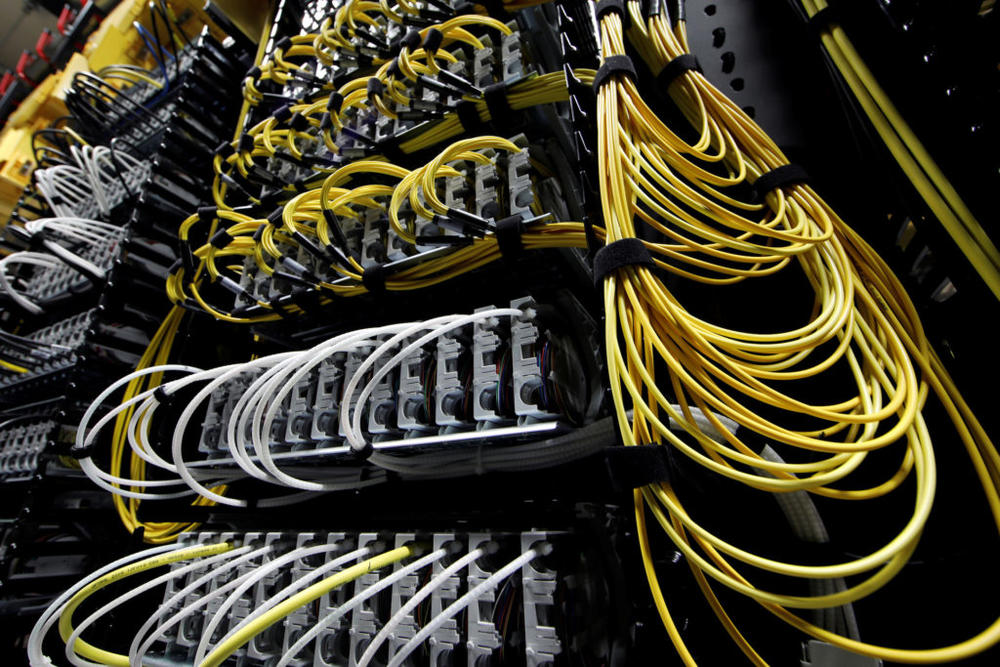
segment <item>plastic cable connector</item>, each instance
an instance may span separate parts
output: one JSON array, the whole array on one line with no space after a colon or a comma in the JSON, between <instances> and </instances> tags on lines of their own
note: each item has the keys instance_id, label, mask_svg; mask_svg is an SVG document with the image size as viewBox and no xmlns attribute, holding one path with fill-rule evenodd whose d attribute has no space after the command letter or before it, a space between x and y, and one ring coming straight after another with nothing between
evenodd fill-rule
<instances>
[{"instance_id":1,"label":"plastic cable connector","mask_svg":"<svg viewBox=\"0 0 1000 667\"><path fill-rule=\"evenodd\" d=\"M249 152L253 150L254 146L254 138L250 135L246 133L242 133L240 137L238 142L239 152Z\"/></svg>"},{"instance_id":2,"label":"plastic cable connector","mask_svg":"<svg viewBox=\"0 0 1000 667\"><path fill-rule=\"evenodd\" d=\"M623 55L617 55L615 56L609 56L600 67L596 73L593 80L593 89L596 93L608 81L614 77L623 76L630 79L634 82L637 80L637 74L633 63L630 57Z\"/></svg>"},{"instance_id":3,"label":"plastic cable connector","mask_svg":"<svg viewBox=\"0 0 1000 667\"><path fill-rule=\"evenodd\" d=\"M168 274L176 274L178 270L183 267L183 261L178 257L168 268Z\"/></svg>"},{"instance_id":4,"label":"plastic cable connector","mask_svg":"<svg viewBox=\"0 0 1000 667\"><path fill-rule=\"evenodd\" d=\"M344 97L339 91L335 91L328 97L327 108L328 112L332 114L339 114L343 104Z\"/></svg>"},{"instance_id":5,"label":"plastic cable connector","mask_svg":"<svg viewBox=\"0 0 1000 667\"><path fill-rule=\"evenodd\" d=\"M505 262L512 263L517 260L523 252L524 248L522 241L522 235L524 231L523 217L519 213L496 221L496 228L495 235L498 247Z\"/></svg>"},{"instance_id":6,"label":"plastic cable connector","mask_svg":"<svg viewBox=\"0 0 1000 667\"><path fill-rule=\"evenodd\" d=\"M225 229L220 229L211 237L210 242L211 245L218 249L222 249L228 246L233 240L233 236Z\"/></svg>"},{"instance_id":7,"label":"plastic cable connector","mask_svg":"<svg viewBox=\"0 0 1000 667\"><path fill-rule=\"evenodd\" d=\"M217 216L217 208L214 206L204 206L197 209L198 220L203 223L209 223Z\"/></svg>"},{"instance_id":8,"label":"plastic cable connector","mask_svg":"<svg viewBox=\"0 0 1000 667\"><path fill-rule=\"evenodd\" d=\"M292 40L290 36L285 36L276 42L273 49L282 51L286 50L292 46Z\"/></svg>"},{"instance_id":9,"label":"plastic cable connector","mask_svg":"<svg viewBox=\"0 0 1000 667\"><path fill-rule=\"evenodd\" d=\"M283 219L284 206L279 206L272 211L267 217L268 222L275 227L279 227L283 226Z\"/></svg>"},{"instance_id":10,"label":"plastic cable connector","mask_svg":"<svg viewBox=\"0 0 1000 667\"><path fill-rule=\"evenodd\" d=\"M291 105L287 104L277 108L272 114L275 120L279 123L285 123L292 117Z\"/></svg>"},{"instance_id":11,"label":"plastic cable connector","mask_svg":"<svg viewBox=\"0 0 1000 667\"><path fill-rule=\"evenodd\" d=\"M410 28L402 39L400 43L411 51L417 48L421 42L420 31L414 28Z\"/></svg>"},{"instance_id":12,"label":"plastic cable connector","mask_svg":"<svg viewBox=\"0 0 1000 667\"><path fill-rule=\"evenodd\" d=\"M698 59L692 54L683 54L673 59L664 66L656 76L656 85L660 90L664 90L668 87L680 76L689 71L703 72Z\"/></svg>"},{"instance_id":13,"label":"plastic cable connector","mask_svg":"<svg viewBox=\"0 0 1000 667\"><path fill-rule=\"evenodd\" d=\"M332 127L332 118L330 112L325 112L321 115L318 128L320 132L324 132Z\"/></svg>"},{"instance_id":14,"label":"plastic cable connector","mask_svg":"<svg viewBox=\"0 0 1000 667\"><path fill-rule=\"evenodd\" d=\"M235 148L232 146L231 142L223 142L214 149L214 154L219 156L224 160L236 152Z\"/></svg>"},{"instance_id":15,"label":"plastic cable connector","mask_svg":"<svg viewBox=\"0 0 1000 667\"><path fill-rule=\"evenodd\" d=\"M371 101L373 97L380 96L384 93L384 83L376 76L371 76L367 82L366 89L368 100Z\"/></svg>"},{"instance_id":16,"label":"plastic cable connector","mask_svg":"<svg viewBox=\"0 0 1000 667\"><path fill-rule=\"evenodd\" d=\"M626 266L643 266L649 268L654 268L655 264L649 251L640 239L634 238L625 238L607 245L599 250L595 255L593 268L595 285L600 285L609 274Z\"/></svg>"},{"instance_id":17,"label":"plastic cable connector","mask_svg":"<svg viewBox=\"0 0 1000 667\"><path fill-rule=\"evenodd\" d=\"M627 492L650 484L670 481L671 477L670 472L671 464L668 447L651 443L650 445L621 446L608 447L604 450L605 462L612 486L617 492Z\"/></svg>"},{"instance_id":18,"label":"plastic cable connector","mask_svg":"<svg viewBox=\"0 0 1000 667\"><path fill-rule=\"evenodd\" d=\"M485 124L481 120L476 103L468 100L463 100L458 103L455 108L460 123L464 132L471 134L481 134Z\"/></svg>"},{"instance_id":19,"label":"plastic cable connector","mask_svg":"<svg viewBox=\"0 0 1000 667\"><path fill-rule=\"evenodd\" d=\"M761 200L772 191L791 185L808 182L809 176L805 169L799 165L790 163L776 168L761 175L753 184L754 190L759 200Z\"/></svg>"},{"instance_id":20,"label":"plastic cable connector","mask_svg":"<svg viewBox=\"0 0 1000 667\"><path fill-rule=\"evenodd\" d=\"M362 274L362 283L369 293L376 295L381 295L385 293L386 289L386 281L387 271L385 265L381 264L376 264L365 268Z\"/></svg>"},{"instance_id":21,"label":"plastic cable connector","mask_svg":"<svg viewBox=\"0 0 1000 667\"><path fill-rule=\"evenodd\" d=\"M296 132L303 132L308 128L309 124L308 120L302 113L296 112L289 118L289 127Z\"/></svg>"},{"instance_id":22,"label":"plastic cable connector","mask_svg":"<svg viewBox=\"0 0 1000 667\"><path fill-rule=\"evenodd\" d=\"M257 66L252 66L247 72L244 78L256 79L261 76L261 69Z\"/></svg>"},{"instance_id":23,"label":"plastic cable connector","mask_svg":"<svg viewBox=\"0 0 1000 667\"><path fill-rule=\"evenodd\" d=\"M439 30L435 28L430 28L423 40L422 47L427 54L435 54L441 45L443 40L443 33Z\"/></svg>"}]
</instances>

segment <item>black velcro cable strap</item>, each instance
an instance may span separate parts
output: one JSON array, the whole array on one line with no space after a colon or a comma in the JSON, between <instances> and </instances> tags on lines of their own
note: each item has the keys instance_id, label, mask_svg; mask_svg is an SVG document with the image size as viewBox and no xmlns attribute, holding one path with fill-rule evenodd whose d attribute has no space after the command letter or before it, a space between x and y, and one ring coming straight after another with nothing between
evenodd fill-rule
<instances>
[{"instance_id":1,"label":"black velcro cable strap","mask_svg":"<svg viewBox=\"0 0 1000 667\"><path fill-rule=\"evenodd\" d=\"M502 132L506 133L506 130L510 129L517 124L514 118L514 112L510 106L507 97L507 88L505 82L500 82L487 86L483 91L483 98L486 104L491 118L491 122Z\"/></svg>"},{"instance_id":2,"label":"black velcro cable strap","mask_svg":"<svg viewBox=\"0 0 1000 667\"><path fill-rule=\"evenodd\" d=\"M658 88L665 89L679 77L689 71L703 72L696 55L690 54L682 54L667 63L657 75L655 80Z\"/></svg>"},{"instance_id":3,"label":"black velcro cable strap","mask_svg":"<svg viewBox=\"0 0 1000 667\"><path fill-rule=\"evenodd\" d=\"M760 201L768 194L774 190L795 184L808 182L809 176L805 169L799 165L790 163L776 168L761 175L753 184L756 195Z\"/></svg>"},{"instance_id":4,"label":"black velcro cable strap","mask_svg":"<svg viewBox=\"0 0 1000 667\"><path fill-rule=\"evenodd\" d=\"M631 22L629 14L626 8L625 0L601 0L596 3L595 12L597 20L599 23L605 15L609 13L616 13L620 16L624 26L628 28Z\"/></svg>"},{"instance_id":5,"label":"black velcro cable strap","mask_svg":"<svg viewBox=\"0 0 1000 667\"><path fill-rule=\"evenodd\" d=\"M495 234L498 247L505 262L513 262L520 256L524 249L522 241L522 236L524 229L523 218L519 213L496 221L496 230Z\"/></svg>"},{"instance_id":6,"label":"black velcro cable strap","mask_svg":"<svg viewBox=\"0 0 1000 667\"><path fill-rule=\"evenodd\" d=\"M376 264L365 268L362 274L362 283L369 293L376 295L381 295L385 293L386 289L386 281L387 271L385 265L381 264Z\"/></svg>"},{"instance_id":7,"label":"black velcro cable strap","mask_svg":"<svg viewBox=\"0 0 1000 667\"><path fill-rule=\"evenodd\" d=\"M811 32L818 38L822 32L829 30L835 24L840 24L840 18L839 13L834 6L828 5L811 16L807 20L807 24Z\"/></svg>"},{"instance_id":8,"label":"black velcro cable strap","mask_svg":"<svg viewBox=\"0 0 1000 667\"><path fill-rule=\"evenodd\" d=\"M595 285L601 285L606 276L621 268L628 266L643 266L654 269L655 265L652 256L641 240L636 238L625 238L607 245L602 248L595 254L593 268Z\"/></svg>"},{"instance_id":9,"label":"black velcro cable strap","mask_svg":"<svg viewBox=\"0 0 1000 667\"><path fill-rule=\"evenodd\" d=\"M616 491L623 492L651 484L670 480L670 462L668 448L661 445L651 444L649 445L623 446L608 447L604 450L606 466L612 485Z\"/></svg>"},{"instance_id":10,"label":"black velcro cable strap","mask_svg":"<svg viewBox=\"0 0 1000 667\"><path fill-rule=\"evenodd\" d=\"M630 57L623 55L617 55L613 56L609 56L600 67L596 73L593 80L593 90L597 93L602 86L613 77L622 76L631 79L634 83L637 79L637 74L633 63Z\"/></svg>"},{"instance_id":11,"label":"black velcro cable strap","mask_svg":"<svg viewBox=\"0 0 1000 667\"><path fill-rule=\"evenodd\" d=\"M472 134L480 134L484 125L479 115L476 103L468 100L463 100L456 105L455 109L464 132Z\"/></svg>"}]
</instances>

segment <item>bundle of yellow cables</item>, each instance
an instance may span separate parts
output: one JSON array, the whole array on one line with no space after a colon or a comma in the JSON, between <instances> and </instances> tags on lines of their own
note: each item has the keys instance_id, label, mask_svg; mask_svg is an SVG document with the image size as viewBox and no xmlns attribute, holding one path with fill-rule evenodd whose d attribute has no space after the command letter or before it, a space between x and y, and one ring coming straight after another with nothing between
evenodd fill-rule
<instances>
[{"instance_id":1,"label":"bundle of yellow cables","mask_svg":"<svg viewBox=\"0 0 1000 667\"><path fill-rule=\"evenodd\" d=\"M948 412L976 470L995 519L1000 525L1000 457L927 342L911 301L885 263L810 187L794 182L745 202L725 188L749 182L789 162L760 128L695 70L688 70L670 84L669 96L693 126L698 139L691 144L657 117L629 76L613 76L598 91L600 186L607 244L656 231L667 241L647 244L658 267L685 279L713 285L724 291L725 285L798 267L814 292L810 317L793 330L762 333L735 330L692 315L651 268L630 265L609 274L604 282L608 363L613 397L625 445L657 444L674 448L719 475L769 493L804 491L835 499L862 501L890 493L912 474L917 480L913 514L901 531L875 552L849 562L810 567L759 556L726 541L694 520L669 482L636 489L634 500L645 569L660 615L685 664L695 664L670 616L653 567L646 525L648 510L690 563L700 587L727 631L753 664L766 664L742 636L713 594L709 578L749 597L803 632L846 649L888 660L928 664L968 657L1000 641L1000 619L974 638L951 647L923 651L881 647L842 637L809 623L789 610L837 607L875 592L899 572L915 549L933 504L936 476L934 450L921 411L932 390ZM673 25L663 13L643 18L638 1L625 4L631 19L630 40L654 75L688 50L683 20ZM867 575L860 582L832 595L794 596L757 588L737 566L741 564L794 579L823 579ZM871 488L845 490L838 485L862 465L870 451L891 447L900 461L896 473ZM822 381L848 372L854 389L817 405L801 397L799 380ZM602 59L625 55L623 16L609 11L599 22ZM747 441L746 432L766 442L785 458L764 457ZM697 427L691 407L699 408L720 435L710 436ZM680 425L689 437L678 437L668 427L667 417ZM726 429L717 414L738 423L736 433ZM666 377L656 377L656 368L666 368Z\"/></svg>"},{"instance_id":2,"label":"bundle of yellow cables","mask_svg":"<svg viewBox=\"0 0 1000 667\"><path fill-rule=\"evenodd\" d=\"M210 237L219 221L230 223L225 230L231 238L223 247L209 242L192 251L193 259L199 261L192 271L181 265L172 272L167 281L168 295L175 304L190 304L189 299L218 319L236 323L271 321L281 317L270 303L258 300L255 304L265 311L245 316L210 305L202 296L200 286L206 274L213 282L225 278L216 265L217 258L238 256L242 263L228 267L241 273L243 258L250 257L259 270L273 276L280 259L304 244L322 247L332 247L330 224L325 213L360 220L364 209L371 208L387 213L391 227L404 243L415 245L419 242L412 228L400 220L402 206L428 219L448 213L448 207L435 195L437 180L463 175L452 166L465 162L484 164L491 160L482 151L520 152L521 148L509 140L491 135L461 140L448 146L431 161L413 171L379 160L362 160L343 166L326 177L320 186L295 195L282 209L280 220L256 219L235 211L218 209L211 223ZM443 255L394 272L385 279L385 289L392 291L416 290L435 285L501 259L502 255L494 233L487 233ZM545 248L587 247L586 235L583 223L547 221L541 224L527 226L520 238L525 250ZM344 280L316 282L316 289L330 296L356 296L369 292L363 283L364 269L357 259L345 253L344 263L329 262L329 269ZM349 179L360 174L377 174L399 179L398 185L370 184L346 189ZM178 233L183 244L187 245L191 229L202 220L197 213L184 220ZM289 311L298 312L298 306L289 306ZM594 228L599 238L604 230Z\"/></svg>"}]
</instances>

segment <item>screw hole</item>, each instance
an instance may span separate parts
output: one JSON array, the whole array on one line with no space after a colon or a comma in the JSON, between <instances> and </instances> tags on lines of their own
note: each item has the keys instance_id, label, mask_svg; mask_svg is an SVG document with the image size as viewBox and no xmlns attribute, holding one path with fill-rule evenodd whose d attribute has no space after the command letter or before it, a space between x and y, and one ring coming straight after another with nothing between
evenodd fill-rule
<instances>
[{"instance_id":1,"label":"screw hole","mask_svg":"<svg viewBox=\"0 0 1000 667\"><path fill-rule=\"evenodd\" d=\"M724 27L720 27L712 30L713 42L713 48L721 48L725 42L726 35L726 31Z\"/></svg>"},{"instance_id":2,"label":"screw hole","mask_svg":"<svg viewBox=\"0 0 1000 667\"><path fill-rule=\"evenodd\" d=\"M723 53L721 57L722 63L722 71L724 74L728 74L732 73L735 67L735 55L731 50Z\"/></svg>"},{"instance_id":3,"label":"screw hole","mask_svg":"<svg viewBox=\"0 0 1000 667\"><path fill-rule=\"evenodd\" d=\"M737 77L730 81L730 85L734 90L739 91L743 90L745 86L745 81L741 78Z\"/></svg>"},{"instance_id":4,"label":"screw hole","mask_svg":"<svg viewBox=\"0 0 1000 667\"><path fill-rule=\"evenodd\" d=\"M709 16L714 16L717 10L716 5L712 4L708 4L704 9L705 14Z\"/></svg>"},{"instance_id":5,"label":"screw hole","mask_svg":"<svg viewBox=\"0 0 1000 667\"><path fill-rule=\"evenodd\" d=\"M755 107L751 105L752 106L747 106L743 107L743 111L746 113L749 118L754 119L756 112Z\"/></svg>"}]
</instances>

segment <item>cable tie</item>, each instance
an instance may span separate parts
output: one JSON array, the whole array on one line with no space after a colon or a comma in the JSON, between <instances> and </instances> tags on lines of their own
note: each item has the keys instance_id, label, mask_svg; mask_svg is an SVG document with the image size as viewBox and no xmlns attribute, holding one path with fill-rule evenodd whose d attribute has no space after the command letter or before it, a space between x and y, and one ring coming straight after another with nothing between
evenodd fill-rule
<instances>
[{"instance_id":1,"label":"cable tie","mask_svg":"<svg viewBox=\"0 0 1000 667\"><path fill-rule=\"evenodd\" d=\"M213 206L204 206L197 209L198 220L203 223L210 223L217 216L217 207Z\"/></svg>"},{"instance_id":2,"label":"cable tie","mask_svg":"<svg viewBox=\"0 0 1000 667\"><path fill-rule=\"evenodd\" d=\"M334 91L329 96L327 104L327 110L332 114L339 114L345 97L338 91Z\"/></svg>"},{"instance_id":3,"label":"cable tie","mask_svg":"<svg viewBox=\"0 0 1000 667\"><path fill-rule=\"evenodd\" d=\"M517 126L521 125L517 113L511 108L507 95L507 85L504 81L486 86L483 90L482 96L489 112L491 121L502 133L507 134Z\"/></svg>"},{"instance_id":4,"label":"cable tie","mask_svg":"<svg viewBox=\"0 0 1000 667\"><path fill-rule=\"evenodd\" d=\"M628 29L631 25L631 18L626 9L626 3L622 0L601 0L596 3L595 10L596 18L599 23L603 17L609 13L617 13L621 18L624 27Z\"/></svg>"},{"instance_id":5,"label":"cable tie","mask_svg":"<svg viewBox=\"0 0 1000 667\"><path fill-rule=\"evenodd\" d=\"M267 220L273 227L280 228L283 224L283 216L284 206L278 206L267 216Z\"/></svg>"},{"instance_id":6,"label":"cable tie","mask_svg":"<svg viewBox=\"0 0 1000 667\"><path fill-rule=\"evenodd\" d=\"M660 16L663 10L662 5L662 0L648 0L648 4L646 6L645 16L647 19L651 17Z\"/></svg>"},{"instance_id":7,"label":"cable tie","mask_svg":"<svg viewBox=\"0 0 1000 667\"><path fill-rule=\"evenodd\" d=\"M464 132L470 134L475 135L482 134L486 124L481 120L476 102L462 100L454 107Z\"/></svg>"},{"instance_id":8,"label":"cable tie","mask_svg":"<svg viewBox=\"0 0 1000 667\"><path fill-rule=\"evenodd\" d=\"M630 79L634 82L637 80L637 74L633 63L630 57L623 55L616 55L607 57L596 73L594 77L592 86L595 93L609 80L614 77L623 76Z\"/></svg>"},{"instance_id":9,"label":"cable tie","mask_svg":"<svg viewBox=\"0 0 1000 667\"><path fill-rule=\"evenodd\" d=\"M229 233L227 229L220 229L211 237L210 242L211 245L218 249L222 249L228 246L233 240L233 236Z\"/></svg>"},{"instance_id":10,"label":"cable tie","mask_svg":"<svg viewBox=\"0 0 1000 667\"><path fill-rule=\"evenodd\" d=\"M606 276L615 271L628 266L643 266L649 268L654 268L655 264L649 251L640 239L634 238L625 238L607 245L600 249L594 257L593 268L595 285L601 285Z\"/></svg>"},{"instance_id":11,"label":"cable tie","mask_svg":"<svg viewBox=\"0 0 1000 667\"><path fill-rule=\"evenodd\" d=\"M665 10L671 22L671 26L676 26L678 22L685 21L686 19L686 9L685 4L686 0L665 0L666 4Z\"/></svg>"},{"instance_id":12,"label":"cable tie","mask_svg":"<svg viewBox=\"0 0 1000 667\"><path fill-rule=\"evenodd\" d=\"M522 255L524 248L522 240L522 235L525 229L524 219L520 213L496 220L495 227L495 237L503 260L509 265L514 263Z\"/></svg>"},{"instance_id":13,"label":"cable tie","mask_svg":"<svg viewBox=\"0 0 1000 667\"><path fill-rule=\"evenodd\" d=\"M380 96L384 93L384 83L376 76L370 76L366 84L367 99L371 102L373 97Z\"/></svg>"},{"instance_id":14,"label":"cable tie","mask_svg":"<svg viewBox=\"0 0 1000 667\"><path fill-rule=\"evenodd\" d=\"M386 284L387 270L385 264L375 264L364 268L362 275L362 283L369 293L375 296L382 296L386 291Z\"/></svg>"},{"instance_id":15,"label":"cable tie","mask_svg":"<svg viewBox=\"0 0 1000 667\"><path fill-rule=\"evenodd\" d=\"M235 153L236 151L231 142L226 141L222 143L214 149L214 154L220 156L224 161L231 155Z\"/></svg>"},{"instance_id":16,"label":"cable tie","mask_svg":"<svg viewBox=\"0 0 1000 667\"><path fill-rule=\"evenodd\" d=\"M296 132L303 132L309 128L309 120L300 112L296 112L291 117L289 121L289 127Z\"/></svg>"},{"instance_id":17,"label":"cable tie","mask_svg":"<svg viewBox=\"0 0 1000 667\"><path fill-rule=\"evenodd\" d=\"M173 398L173 394L167 391L164 385L158 385L152 393L152 397L161 405L165 406L169 405Z\"/></svg>"},{"instance_id":18,"label":"cable tie","mask_svg":"<svg viewBox=\"0 0 1000 667\"><path fill-rule=\"evenodd\" d=\"M436 28L430 28L425 35L422 46L425 52L431 55L435 54L441 45L443 40L443 33Z\"/></svg>"},{"instance_id":19,"label":"cable tie","mask_svg":"<svg viewBox=\"0 0 1000 667\"><path fill-rule=\"evenodd\" d=\"M778 167L761 175L752 185L759 201L774 190L796 184L805 183L809 180L808 174L804 168L796 164L790 163Z\"/></svg>"},{"instance_id":20,"label":"cable tie","mask_svg":"<svg viewBox=\"0 0 1000 667\"><path fill-rule=\"evenodd\" d=\"M291 106L289 103L276 109L272 114L273 118L279 123L286 123L292 115Z\"/></svg>"},{"instance_id":21,"label":"cable tie","mask_svg":"<svg viewBox=\"0 0 1000 667\"><path fill-rule=\"evenodd\" d=\"M292 290L290 295L292 302L304 311L314 311L320 309L320 294L315 288L298 288Z\"/></svg>"},{"instance_id":22,"label":"cable tie","mask_svg":"<svg viewBox=\"0 0 1000 667\"><path fill-rule=\"evenodd\" d=\"M627 492L651 484L671 481L670 469L674 466L668 447L656 444L647 445L623 446L619 445L605 448L604 453L605 463L612 487L617 492Z\"/></svg>"},{"instance_id":23,"label":"cable tie","mask_svg":"<svg viewBox=\"0 0 1000 667\"><path fill-rule=\"evenodd\" d=\"M403 75L402 74L400 66L398 57L394 57L386 71L387 76L392 79L397 80L401 79Z\"/></svg>"},{"instance_id":24,"label":"cable tie","mask_svg":"<svg viewBox=\"0 0 1000 667\"><path fill-rule=\"evenodd\" d=\"M374 452L374 448L371 442L366 441L363 447L359 449L352 446L350 452L353 458L363 461L368 459Z\"/></svg>"},{"instance_id":25,"label":"cable tie","mask_svg":"<svg viewBox=\"0 0 1000 667\"><path fill-rule=\"evenodd\" d=\"M827 6L821 9L806 20L807 26L816 39L820 39L823 32L829 31L833 26L841 23L841 17L839 9L833 5L828 4Z\"/></svg>"},{"instance_id":26,"label":"cable tie","mask_svg":"<svg viewBox=\"0 0 1000 667\"><path fill-rule=\"evenodd\" d=\"M687 53L676 57L666 64L655 77L656 85L658 89L665 90L680 76L689 71L703 72L698 59L693 54Z\"/></svg>"}]
</instances>

